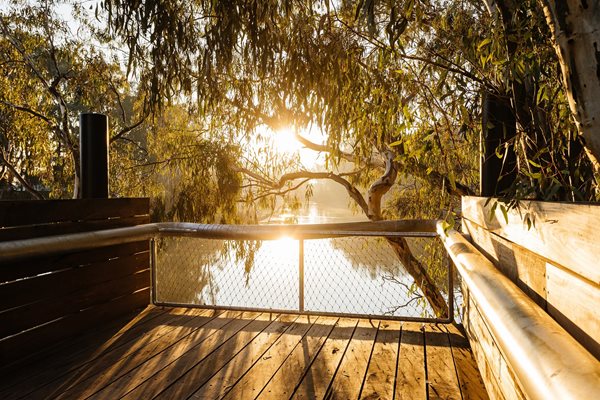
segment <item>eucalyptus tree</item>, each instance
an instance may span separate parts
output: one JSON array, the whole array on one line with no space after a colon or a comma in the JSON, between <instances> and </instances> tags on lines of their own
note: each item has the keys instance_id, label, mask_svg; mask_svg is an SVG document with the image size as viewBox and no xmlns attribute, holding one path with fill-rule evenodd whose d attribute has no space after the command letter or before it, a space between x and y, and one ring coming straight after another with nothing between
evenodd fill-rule
<instances>
[{"instance_id":1,"label":"eucalyptus tree","mask_svg":"<svg viewBox=\"0 0 600 400\"><path fill-rule=\"evenodd\" d=\"M0 16L0 86L0 111L3 115L1 127L0 166L3 180L9 184L15 182L37 198L43 198L40 189L44 189L52 197L78 197L80 192L80 179L78 137L78 113L83 112L104 112L111 115L113 123L110 141L114 142L126 139L126 135L140 126L147 114L133 111L133 93L118 63L72 35L67 23L54 14L50 4L22 4L17 2Z\"/></svg>"},{"instance_id":2,"label":"eucalyptus tree","mask_svg":"<svg viewBox=\"0 0 600 400\"><path fill-rule=\"evenodd\" d=\"M327 179L343 186L358 209L372 220L393 216L439 216L440 210L456 208L458 195L474 193L482 93L494 93L510 107L519 124L518 134L507 143L517 154L518 179L506 195L515 198L594 200L597 195L591 160L585 157L584 144L571 119L567 100L573 97L573 86L561 87L556 54L552 47L552 35L537 1L373 1L266 1L244 0L228 1L106 0L101 4L108 17L110 34L129 48L129 70L138 74L142 88L151 94L149 103L157 107L186 97L195 114L204 119L207 129L231 138L241 134L252 138L264 124L275 131L290 125L298 131L298 138L306 147L326 154L326 169L315 171L291 162L278 166L239 162L234 168L244 176L246 200L250 201L270 195L286 195L313 179ZM441 304L425 269L414 258L404 241L392 244L438 312ZM324 143L314 143L301 134L309 126L316 126L328 137ZM391 209L382 207L382 198L398 181L401 187ZM548 21L564 21L564 9L546 2ZM578 119L592 156L594 152L593 138ZM414 199L427 199L427 208L414 207ZM506 148L499 148L496 153L502 158ZM348 171L346 161L356 166Z\"/></svg>"},{"instance_id":3,"label":"eucalyptus tree","mask_svg":"<svg viewBox=\"0 0 600 400\"><path fill-rule=\"evenodd\" d=\"M174 2L152 1L146 2L108 1L103 4L108 13L113 35L124 40L130 51L130 69L148 71L141 79L158 107L183 92L188 95L198 114L205 117L209 129L227 128L231 134L255 135L262 125L275 131L291 125L299 132L298 139L307 147L326 154L326 170L310 170L296 163L286 163L282 168L239 162L236 169L245 176L245 198L250 201L270 195L284 195L313 179L326 179L342 185L356 205L369 219L378 220L395 214L382 207L382 199L402 175L404 181L417 182L412 188L422 191L424 187L445 193L435 209L425 210L428 215L439 216L439 210L457 201L454 195L471 193L476 178L474 165L476 142L465 140L474 133L477 123L469 112L477 108L475 82L480 79L459 61L442 58L433 61L408 49L433 36L434 28L422 33L420 27L437 24L437 5L405 2L402 6L381 5L366 11L367 24L360 21L363 11L345 3L334 6L326 2ZM446 304L426 270L415 258L404 239L391 244L438 313ZM302 136L302 129L316 125L327 137L326 143L315 143ZM439 92L456 92L452 99L440 99ZM355 165L351 172L340 169L343 162Z\"/></svg>"}]
</instances>

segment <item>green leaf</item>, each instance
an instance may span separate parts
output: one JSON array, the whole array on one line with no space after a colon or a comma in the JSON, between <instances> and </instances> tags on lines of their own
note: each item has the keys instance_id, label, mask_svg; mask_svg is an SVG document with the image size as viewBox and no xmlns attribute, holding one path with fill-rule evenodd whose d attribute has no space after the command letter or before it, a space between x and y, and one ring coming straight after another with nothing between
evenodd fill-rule
<instances>
[{"instance_id":1,"label":"green leaf","mask_svg":"<svg viewBox=\"0 0 600 400\"><path fill-rule=\"evenodd\" d=\"M501 204L500 207L500 209L504 217L506 223L508 224L508 211L505 205Z\"/></svg>"},{"instance_id":2,"label":"green leaf","mask_svg":"<svg viewBox=\"0 0 600 400\"><path fill-rule=\"evenodd\" d=\"M484 47L492 42L493 41L489 38L487 38L480 42L480 43L477 48L478 52L479 51Z\"/></svg>"},{"instance_id":3,"label":"green leaf","mask_svg":"<svg viewBox=\"0 0 600 400\"><path fill-rule=\"evenodd\" d=\"M450 171L448 174L448 179L452 189L456 191L456 181L455 176L453 171Z\"/></svg>"},{"instance_id":4,"label":"green leaf","mask_svg":"<svg viewBox=\"0 0 600 400\"><path fill-rule=\"evenodd\" d=\"M389 144L390 147L395 147L401 145L402 145L403 141L402 140L398 140L396 141L395 141Z\"/></svg>"}]
</instances>

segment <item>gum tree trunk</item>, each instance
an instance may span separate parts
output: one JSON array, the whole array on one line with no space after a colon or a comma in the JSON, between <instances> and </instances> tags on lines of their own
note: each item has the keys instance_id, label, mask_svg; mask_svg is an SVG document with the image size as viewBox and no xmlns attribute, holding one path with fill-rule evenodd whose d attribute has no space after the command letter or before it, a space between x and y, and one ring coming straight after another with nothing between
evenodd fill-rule
<instances>
[{"instance_id":1,"label":"gum tree trunk","mask_svg":"<svg viewBox=\"0 0 600 400\"><path fill-rule=\"evenodd\" d=\"M579 132L585 139L587 152L596 170L600 171L600 17L600 0L540 0L548 23L552 31L556 52L560 63L570 108L576 122Z\"/></svg>"}]
</instances>

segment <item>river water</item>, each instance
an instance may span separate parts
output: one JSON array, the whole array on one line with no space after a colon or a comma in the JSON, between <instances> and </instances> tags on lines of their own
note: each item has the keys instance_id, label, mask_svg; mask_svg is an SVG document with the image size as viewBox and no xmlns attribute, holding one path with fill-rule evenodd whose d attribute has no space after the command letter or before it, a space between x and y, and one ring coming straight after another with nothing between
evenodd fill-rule
<instances>
[{"instance_id":1,"label":"river water","mask_svg":"<svg viewBox=\"0 0 600 400\"><path fill-rule=\"evenodd\" d=\"M303 242L304 283L302 303L300 276L300 241L283 237L277 240L257 242L237 242L191 238L168 238L159 243L157 266L157 289L159 301L286 310L298 310L301 306L307 311L422 317L432 316L431 309L385 239L361 237L309 240ZM282 214L262 223L294 222L305 224L359 221L365 219L353 215L344 209L329 209L325 212L315 204L309 204L304 213ZM409 241L412 250L423 263L435 263L433 252L439 253L439 246L434 244L437 239L416 238ZM445 277L439 276L439 281L445 284Z\"/></svg>"}]
</instances>

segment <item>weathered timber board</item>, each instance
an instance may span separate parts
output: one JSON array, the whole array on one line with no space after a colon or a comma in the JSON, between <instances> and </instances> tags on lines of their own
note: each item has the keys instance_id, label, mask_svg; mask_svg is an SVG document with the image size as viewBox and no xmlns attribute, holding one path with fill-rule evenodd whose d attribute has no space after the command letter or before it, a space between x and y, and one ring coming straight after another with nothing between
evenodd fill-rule
<instances>
[{"instance_id":1,"label":"weathered timber board","mask_svg":"<svg viewBox=\"0 0 600 400\"><path fill-rule=\"evenodd\" d=\"M44 349L48 343L53 343L73 337L102 323L113 319L137 309L143 309L148 303L150 294L149 287L111 301L56 320L52 322L0 341L0 364L9 367L13 361L18 363L27 358L34 356L36 352Z\"/></svg>"},{"instance_id":2,"label":"weathered timber board","mask_svg":"<svg viewBox=\"0 0 600 400\"><path fill-rule=\"evenodd\" d=\"M136 272L129 276L118 276L114 279L77 290L62 297L53 298L49 301L40 301L3 312L1 316L0 337L6 337L51 321L60 317L76 313L80 311L125 295L133 293L141 289L150 287L149 269L144 269Z\"/></svg>"},{"instance_id":3,"label":"weathered timber board","mask_svg":"<svg viewBox=\"0 0 600 400\"><path fill-rule=\"evenodd\" d=\"M329 387L326 396L330 396L335 399L354 399L359 397L375 341L380 321L360 320L354 332L354 334L334 378Z\"/></svg>"},{"instance_id":4,"label":"weathered timber board","mask_svg":"<svg viewBox=\"0 0 600 400\"><path fill-rule=\"evenodd\" d=\"M425 351L424 339L424 335L422 330L423 324L404 322L402 328L400 342L398 363L396 377L395 398L404 400L417 399L426 399L426 393Z\"/></svg>"},{"instance_id":5,"label":"weathered timber board","mask_svg":"<svg viewBox=\"0 0 600 400\"><path fill-rule=\"evenodd\" d=\"M341 318L327 339L321 350L309 368L304 375L301 382L297 385L292 399L317 399L324 398L331 381L344 355L358 322L359 321L347 318Z\"/></svg>"},{"instance_id":6,"label":"weathered timber board","mask_svg":"<svg viewBox=\"0 0 600 400\"><path fill-rule=\"evenodd\" d=\"M291 315L283 315L274 323L270 325L270 329L265 330L241 351L237 354L205 382L199 384L190 398L195 399L215 399L220 398L226 394L258 361L262 359L275 343L279 343L280 337L288 332L297 333L299 329L302 329L302 324L295 324L299 316ZM178 391L188 391L193 389L194 383L186 379L182 384ZM172 399L170 390L166 390L157 397L157 399Z\"/></svg>"},{"instance_id":7,"label":"weathered timber board","mask_svg":"<svg viewBox=\"0 0 600 400\"><path fill-rule=\"evenodd\" d=\"M427 387L428 399L451 399L460 400L462 397L453 361L452 350L447 332L443 327L427 324L425 327L425 345L427 380Z\"/></svg>"},{"instance_id":8,"label":"weathered timber board","mask_svg":"<svg viewBox=\"0 0 600 400\"><path fill-rule=\"evenodd\" d=\"M282 335L278 340L253 367L236 384L223 398L228 399L253 399L258 395L299 343L303 340L308 332L319 319L314 317L300 316L296 321L294 327L288 331L286 335Z\"/></svg>"},{"instance_id":9,"label":"weathered timber board","mask_svg":"<svg viewBox=\"0 0 600 400\"><path fill-rule=\"evenodd\" d=\"M471 346L475 354L479 356L477 359L479 370L487 370L484 374L485 381L484 382L489 393L494 393L497 389L501 394L501 398L509 400L521 400L525 398L517 380L509 365L508 365L504 356L496 344L496 342L474 301L470 297L468 305L468 316L465 322L465 326Z\"/></svg>"},{"instance_id":10,"label":"weathered timber board","mask_svg":"<svg viewBox=\"0 0 600 400\"><path fill-rule=\"evenodd\" d=\"M454 324L450 324L443 327L447 330L452 350L452 354L463 400L485 400L489 398L487 393L472 352L471 353L469 342L457 328Z\"/></svg>"},{"instance_id":11,"label":"weathered timber board","mask_svg":"<svg viewBox=\"0 0 600 400\"><path fill-rule=\"evenodd\" d=\"M336 325L338 318L332 317L329 318L325 317L319 319L296 346L274 375L271 378L259 395L261 399L271 399L276 400L284 398L289 398L293 395L295 388L309 368L316 356Z\"/></svg>"},{"instance_id":12,"label":"weathered timber board","mask_svg":"<svg viewBox=\"0 0 600 400\"><path fill-rule=\"evenodd\" d=\"M288 325L277 322L277 314L263 313L241 329L221 346L202 359L195 353L191 352L177 360L173 366L163 369L125 395L122 399L128 399L155 398L159 393L162 397L173 399L186 398L205 383L220 370L233 358L242 351L261 334L282 333Z\"/></svg>"},{"instance_id":13,"label":"weathered timber board","mask_svg":"<svg viewBox=\"0 0 600 400\"><path fill-rule=\"evenodd\" d=\"M105 342L94 351L87 350L88 358L84 352L83 358L77 356L81 353L75 350L70 356L67 348L60 349L59 358L68 360L66 364L56 366L53 359L47 358L37 364L42 373L27 370L26 376L31 378L26 387L21 387L14 391L15 396L6 399L10 400L19 398L18 394L24 393L28 395L35 392L31 397L46 398L53 393L61 393L81 380L106 372L108 367L122 364L124 359L140 358L142 354L149 354L166 340L162 337L168 337L167 342L173 341L181 332L182 327L197 326L207 319L217 317L222 311L192 310L186 310L181 313L179 308L165 313L161 313L154 318L146 318L132 325L126 326L116 335ZM195 317L203 317L199 320Z\"/></svg>"},{"instance_id":14,"label":"weathered timber board","mask_svg":"<svg viewBox=\"0 0 600 400\"><path fill-rule=\"evenodd\" d=\"M137 320L131 320L113 337L107 338L94 350L89 348L77 357L68 357L56 364L49 358L48 365L65 365L64 370L58 368L48 376L41 370L28 377L29 370L22 370L25 375L6 398L122 398L127 399L150 398L161 399L184 398L216 399L225 398L246 399L265 398L391 399L396 398L425 399L425 370L436 382L431 384L439 391L449 382L462 393L463 398L486 399L480 393L471 393L481 389L481 382L465 339L458 330L449 332L442 326L422 324L345 318L286 315L232 311L222 311L173 308L164 313L147 311ZM342 388L341 383L351 383L350 388ZM346 398L341 389L354 395ZM439 382L436 377L443 377L447 382ZM427 371L425 367L425 353L428 358ZM440 359L443 352L449 359ZM428 334L430 347L426 348Z\"/></svg>"},{"instance_id":15,"label":"weathered timber board","mask_svg":"<svg viewBox=\"0 0 600 400\"><path fill-rule=\"evenodd\" d=\"M370 359L360 397L362 399L385 399L394 397L397 364L401 329L401 323L394 321L382 321L379 325L379 327Z\"/></svg>"},{"instance_id":16,"label":"weathered timber board","mask_svg":"<svg viewBox=\"0 0 600 400\"><path fill-rule=\"evenodd\" d=\"M157 355L149 359L99 391L87 398L91 399L120 398L163 370L168 366L177 371L188 369L189 365L202 360L216 350L257 318L261 314L253 312L238 314L232 312L222 314L223 318L216 318L215 321L227 321L222 325L212 322L206 325L201 329L194 332L163 351Z\"/></svg>"},{"instance_id":17,"label":"weathered timber board","mask_svg":"<svg viewBox=\"0 0 600 400\"><path fill-rule=\"evenodd\" d=\"M148 215L149 205L149 198L114 198L110 199L89 199L67 200L21 201L0 201L0 227L8 227L70 221L97 220L119 217L128 217Z\"/></svg>"},{"instance_id":18,"label":"weathered timber board","mask_svg":"<svg viewBox=\"0 0 600 400\"><path fill-rule=\"evenodd\" d=\"M2 263L0 266L0 283L31 277L41 274L79 266L87 265L148 251L149 246L147 241L141 241L104 247L96 249L80 251L67 254L39 257L29 259L22 261Z\"/></svg>"},{"instance_id":19,"label":"weathered timber board","mask_svg":"<svg viewBox=\"0 0 600 400\"><path fill-rule=\"evenodd\" d=\"M548 313L556 320L591 353L600 360L600 287L588 281L581 279L571 272L547 263L546 278Z\"/></svg>"},{"instance_id":20,"label":"weathered timber board","mask_svg":"<svg viewBox=\"0 0 600 400\"><path fill-rule=\"evenodd\" d=\"M50 355L34 363L21 367L28 369L25 375L17 369L3 374L0 380L0 399L10 399L9 392L17 394L26 395L37 387L51 384L70 372L94 361L103 355L125 345L132 349L131 341L145 336L149 330L169 319L175 318L175 315L153 306L149 306L141 312L127 315L109 322L71 340L67 344L63 343L47 348L44 353Z\"/></svg>"},{"instance_id":21,"label":"weathered timber board","mask_svg":"<svg viewBox=\"0 0 600 400\"><path fill-rule=\"evenodd\" d=\"M0 309L5 310L15 307L23 306L43 300L49 301L72 293L76 293L82 289L91 288L98 284L119 278L127 277L140 271L149 270L149 252L145 252L80 267L71 268L53 273L16 281L0 285L0 297L2 301ZM0 313L0 321L2 317Z\"/></svg>"},{"instance_id":22,"label":"weathered timber board","mask_svg":"<svg viewBox=\"0 0 600 400\"><path fill-rule=\"evenodd\" d=\"M22 226L6 228L0 228L0 241L19 240L28 239L37 237L62 235L78 233L96 230L100 230L126 227L149 223L149 216L136 216L134 217L128 217L100 220L73 222L65 222L26 226Z\"/></svg>"},{"instance_id":23,"label":"weathered timber board","mask_svg":"<svg viewBox=\"0 0 600 400\"><path fill-rule=\"evenodd\" d=\"M473 243L495 266L514 282L531 298L542 308L546 309L546 260L525 248L511 242L501 237L470 221L465 219L463 225L470 236Z\"/></svg>"},{"instance_id":24,"label":"weathered timber board","mask_svg":"<svg viewBox=\"0 0 600 400\"><path fill-rule=\"evenodd\" d=\"M600 251L600 243L594 234L596 219L600 213L600 207L578 204L525 202L520 216L516 210L508 212L509 222L490 215L491 202L486 206L482 198L463 198L464 214L463 225L477 248L494 263L496 267L514 282L532 299L549 314L595 357L600 359L600 287L595 276L600 269L596 268L596 259ZM529 229L522 220L528 212L537 223ZM584 217L583 212L591 213Z\"/></svg>"},{"instance_id":25,"label":"weathered timber board","mask_svg":"<svg viewBox=\"0 0 600 400\"><path fill-rule=\"evenodd\" d=\"M491 214L491 208L495 200L491 199L486 207L487 198L475 197L462 197L462 204L463 217L506 239L523 247L543 257L548 261L570 270L595 284L600 284L600 270L597 266L598 255L600 251L597 230L600 225L600 205L527 201L520 202L520 208L507 211L508 224L499 206ZM528 227L526 217L532 222L532 227Z\"/></svg>"}]
</instances>

